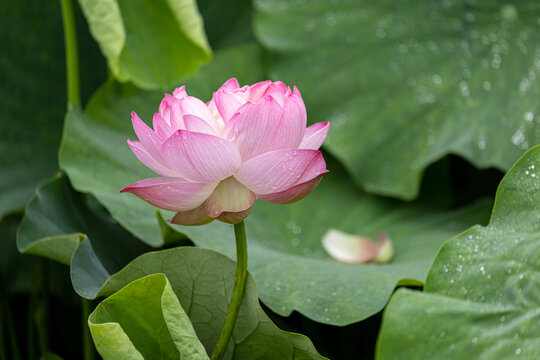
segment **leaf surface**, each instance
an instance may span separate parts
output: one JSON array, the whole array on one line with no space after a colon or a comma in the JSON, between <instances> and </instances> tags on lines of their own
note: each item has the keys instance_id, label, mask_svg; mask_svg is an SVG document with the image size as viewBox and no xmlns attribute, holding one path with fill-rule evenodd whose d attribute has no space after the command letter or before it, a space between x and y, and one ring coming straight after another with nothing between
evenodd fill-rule
<instances>
[{"instance_id":1,"label":"leaf surface","mask_svg":"<svg viewBox=\"0 0 540 360\"><path fill-rule=\"evenodd\" d=\"M184 359L202 360L209 359L203 346L199 340L187 315L176 297L166 276L158 273L141 278L128 284L117 292L101 302L89 317L88 322L93 339L98 351L105 360L124 359L145 359L158 357L165 359Z\"/></svg>"},{"instance_id":2,"label":"leaf surface","mask_svg":"<svg viewBox=\"0 0 540 360\"><path fill-rule=\"evenodd\" d=\"M431 359L435 358L454 359L472 358L481 360L514 358L533 359L540 357L540 311L540 260L540 146L527 151L505 176L499 187L490 222L486 227L476 226L449 241L442 247L429 272L424 291L399 290L392 298L385 312L378 343L378 359Z\"/></svg>"},{"instance_id":3,"label":"leaf surface","mask_svg":"<svg viewBox=\"0 0 540 360\"><path fill-rule=\"evenodd\" d=\"M255 2L254 28L256 36L270 53L270 76L274 79L297 85L302 93L307 106L309 122L331 121L332 127L324 146L341 160L360 186L369 192L410 200L417 196L422 173L427 166L448 154L457 154L481 168L492 167L506 171L527 148L540 142L540 87L536 85L540 74L540 53L538 25L539 4L536 0L510 3L504 1L480 2L466 0L426 2L422 1L367 1L347 0L337 1L315 0L306 7L303 1L270 0Z\"/></svg>"},{"instance_id":4,"label":"leaf surface","mask_svg":"<svg viewBox=\"0 0 540 360\"><path fill-rule=\"evenodd\" d=\"M130 81L142 88L151 89L162 89L170 87L184 77L196 71L199 65L209 60L212 54L204 32L203 23L195 0L107 0L98 2L91 0L78 0L88 22L91 33L99 45L113 75L122 82Z\"/></svg>"}]
</instances>

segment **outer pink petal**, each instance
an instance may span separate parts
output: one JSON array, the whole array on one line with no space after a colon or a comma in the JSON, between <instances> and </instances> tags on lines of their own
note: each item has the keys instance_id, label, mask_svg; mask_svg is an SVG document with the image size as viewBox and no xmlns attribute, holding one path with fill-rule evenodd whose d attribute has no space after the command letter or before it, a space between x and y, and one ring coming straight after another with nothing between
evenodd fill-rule
<instances>
[{"instance_id":1,"label":"outer pink petal","mask_svg":"<svg viewBox=\"0 0 540 360\"><path fill-rule=\"evenodd\" d=\"M313 179L303 183L295 185L287 190L281 192L264 195L259 195L258 197L263 200L271 203L280 204L287 204L292 203L298 201L302 199L312 192L315 188L320 182L324 174L321 174Z\"/></svg>"},{"instance_id":2,"label":"outer pink petal","mask_svg":"<svg viewBox=\"0 0 540 360\"><path fill-rule=\"evenodd\" d=\"M300 149L312 149L316 150L320 148L326 137L330 126L330 122L320 122L312 125L308 127L305 131L303 139L299 146Z\"/></svg>"},{"instance_id":3,"label":"outer pink petal","mask_svg":"<svg viewBox=\"0 0 540 360\"><path fill-rule=\"evenodd\" d=\"M204 120L194 115L185 115L183 119L187 131L203 133L213 135L217 135L215 129L209 124Z\"/></svg>"},{"instance_id":4,"label":"outer pink petal","mask_svg":"<svg viewBox=\"0 0 540 360\"><path fill-rule=\"evenodd\" d=\"M249 214L257 196L250 190L240 183L233 177L229 178L221 181L214 191L209 197L206 203L206 211L208 215L221 221L233 224L238 223L246 218Z\"/></svg>"},{"instance_id":5,"label":"outer pink petal","mask_svg":"<svg viewBox=\"0 0 540 360\"><path fill-rule=\"evenodd\" d=\"M183 130L179 130L168 139L163 145L161 149L162 156L168 165L177 171L182 177L195 182L203 182L208 183L220 181L230 176L237 168L240 164L240 155L234 145L230 142L224 139L211 135Z\"/></svg>"},{"instance_id":6,"label":"outer pink petal","mask_svg":"<svg viewBox=\"0 0 540 360\"><path fill-rule=\"evenodd\" d=\"M175 132L171 127L159 113L155 113L153 117L153 127L156 133L160 134L162 137L167 138Z\"/></svg>"},{"instance_id":7,"label":"outer pink petal","mask_svg":"<svg viewBox=\"0 0 540 360\"><path fill-rule=\"evenodd\" d=\"M269 194L278 193L286 190L294 186L308 181L326 172L326 165L321 153L317 150L303 149L283 149L264 153L249 160L240 166L234 175L239 181L259 196Z\"/></svg>"},{"instance_id":8,"label":"outer pink petal","mask_svg":"<svg viewBox=\"0 0 540 360\"><path fill-rule=\"evenodd\" d=\"M150 154L155 158L159 159L161 156L159 150L162 144L165 140L165 138L148 127L138 116L135 112L131 112L132 120L133 127L138 138L141 144L147 151Z\"/></svg>"},{"instance_id":9,"label":"outer pink petal","mask_svg":"<svg viewBox=\"0 0 540 360\"><path fill-rule=\"evenodd\" d=\"M239 111L226 125L224 131L224 137L236 145L244 161L265 152L282 148L289 148L293 146L283 146L282 141L275 141L280 126L283 110L272 97L268 96L254 104L250 103L245 104Z\"/></svg>"},{"instance_id":10,"label":"outer pink petal","mask_svg":"<svg viewBox=\"0 0 540 360\"><path fill-rule=\"evenodd\" d=\"M185 86L181 86L181 87L175 89L173 93L173 95L175 98L182 99L188 96L185 89Z\"/></svg>"},{"instance_id":11,"label":"outer pink petal","mask_svg":"<svg viewBox=\"0 0 540 360\"><path fill-rule=\"evenodd\" d=\"M231 78L225 82L225 83L216 91L225 90L231 91L235 89L240 88L240 86L236 78Z\"/></svg>"},{"instance_id":12,"label":"outer pink petal","mask_svg":"<svg viewBox=\"0 0 540 360\"><path fill-rule=\"evenodd\" d=\"M164 176L175 177L181 177L180 174L149 154L147 150L144 148L140 142L136 141L126 140L129 146L137 158L145 165L157 173Z\"/></svg>"},{"instance_id":13,"label":"outer pink petal","mask_svg":"<svg viewBox=\"0 0 540 360\"><path fill-rule=\"evenodd\" d=\"M215 92L213 99L216 107L223 120L225 123L237 112L239 108L247 102L247 101L235 94L226 90Z\"/></svg>"},{"instance_id":14,"label":"outer pink petal","mask_svg":"<svg viewBox=\"0 0 540 360\"><path fill-rule=\"evenodd\" d=\"M211 194L217 185L217 183L206 184L204 183L195 183L175 178L162 177L158 178L150 178L139 181L123 188L120 192L129 192L134 194L156 207L168 210L177 211L185 211L194 209L203 203Z\"/></svg>"},{"instance_id":15,"label":"outer pink petal","mask_svg":"<svg viewBox=\"0 0 540 360\"><path fill-rule=\"evenodd\" d=\"M169 222L175 224L189 226L199 225L203 225L215 220L206 213L206 203L204 203L192 210L184 211L177 212L174 216Z\"/></svg>"}]
</instances>

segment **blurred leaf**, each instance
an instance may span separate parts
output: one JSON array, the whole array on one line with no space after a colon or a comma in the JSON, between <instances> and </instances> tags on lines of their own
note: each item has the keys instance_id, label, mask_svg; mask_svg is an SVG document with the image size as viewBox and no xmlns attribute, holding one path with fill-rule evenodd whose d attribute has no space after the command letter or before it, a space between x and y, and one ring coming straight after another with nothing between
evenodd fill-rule
<instances>
[{"instance_id":1,"label":"blurred leaf","mask_svg":"<svg viewBox=\"0 0 540 360\"><path fill-rule=\"evenodd\" d=\"M202 344L199 340L187 315L175 295L167 278L162 274L155 274L141 278L130 283L100 303L90 316L88 322L95 345L104 359L146 359L159 357L165 359L209 359Z\"/></svg>"},{"instance_id":2,"label":"blurred leaf","mask_svg":"<svg viewBox=\"0 0 540 360\"><path fill-rule=\"evenodd\" d=\"M204 25L209 42L213 49L219 49L252 41L254 40L251 21L252 13L252 4L251 0L231 0L227 1L217 0L198 0L200 11L204 19Z\"/></svg>"},{"instance_id":3,"label":"blurred leaf","mask_svg":"<svg viewBox=\"0 0 540 360\"><path fill-rule=\"evenodd\" d=\"M162 89L170 87L184 77L196 71L197 67L211 58L211 52L204 31L202 20L197 8L195 0L107 0L98 2L91 0L78 0L89 24L90 30L100 47L114 76L122 82L130 81L140 87L148 89Z\"/></svg>"},{"instance_id":4,"label":"blurred leaf","mask_svg":"<svg viewBox=\"0 0 540 360\"><path fill-rule=\"evenodd\" d=\"M209 353L213 350L224 320L234 281L235 263L226 257L210 250L192 247L182 247L150 253L142 255L110 278L97 295L108 296L132 281L153 273L165 273L182 307L186 312L199 338ZM304 336L279 330L269 319L259 305L255 283L252 277L248 275L244 297L228 348L223 359L324 359L314 348L310 340Z\"/></svg>"},{"instance_id":5,"label":"blurred leaf","mask_svg":"<svg viewBox=\"0 0 540 360\"><path fill-rule=\"evenodd\" d=\"M416 198L422 172L427 166L449 153L459 154L478 166L507 170L528 147L540 142L540 89L536 80L540 75L540 54L538 24L540 5L537 1L523 1L510 4L505 1L479 2L466 0L429 2L421 1L398 2L394 1L316 0L306 6L304 1L256 1L254 23L256 36L271 53L270 74L272 78L298 85L306 102L310 122L331 121L332 125L325 147L343 161L357 183L370 192L406 199Z\"/></svg>"},{"instance_id":6,"label":"blurred leaf","mask_svg":"<svg viewBox=\"0 0 540 360\"><path fill-rule=\"evenodd\" d=\"M67 173L75 188L80 191L92 193L124 227L148 244L156 247L163 244L160 227L156 214L156 209L134 197L118 193L121 188L140 179L156 175L136 159L126 143L127 138L136 139L130 120L130 111L136 111L142 119L149 121L163 97L163 93L157 92L142 91L129 84L123 85L110 81L103 86L94 96L83 114L77 111L69 112L66 117L66 125L59 157L61 166ZM207 99L225 81L230 77L235 76L243 83L250 83L260 80L262 76L260 66L260 51L255 44L244 46L234 47L217 53L215 59L187 81L188 93ZM164 217L169 219L170 215Z\"/></svg>"},{"instance_id":7,"label":"blurred leaf","mask_svg":"<svg viewBox=\"0 0 540 360\"><path fill-rule=\"evenodd\" d=\"M84 280L86 288L91 280L97 288L109 277L109 273L114 273L131 260L149 248L136 239L123 229L97 203L92 206L91 197L85 200L82 195L73 190L66 178L55 178L39 187L35 196L29 203L18 233L17 242L18 249L23 253L33 254L49 258L71 266L71 276L75 291L80 292L78 283Z\"/></svg>"},{"instance_id":8,"label":"blurred leaf","mask_svg":"<svg viewBox=\"0 0 540 360\"><path fill-rule=\"evenodd\" d=\"M475 226L445 244L437 256L429 272L424 292L401 290L394 295L385 313L378 346L378 359L470 359L506 359L513 358L536 359L540 357L540 318L538 309L540 305L540 172L540 147L536 146L525 154L514 166L504 178L499 187L490 223L487 227Z\"/></svg>"},{"instance_id":9,"label":"blurred leaf","mask_svg":"<svg viewBox=\"0 0 540 360\"><path fill-rule=\"evenodd\" d=\"M66 101L65 96L64 43L60 5L59 1L31 1L23 7L19 1L5 0L0 3L0 46L0 96L1 100L0 113L0 219L5 213L15 210L22 209L38 184L53 175L57 170L57 153L60 142ZM96 78L100 81L101 67L96 62L92 50L95 45L89 43L87 34L80 32L80 50L84 55L81 59L81 70L85 71L91 66L92 76L85 76L83 95L90 89L94 88Z\"/></svg>"}]
</instances>

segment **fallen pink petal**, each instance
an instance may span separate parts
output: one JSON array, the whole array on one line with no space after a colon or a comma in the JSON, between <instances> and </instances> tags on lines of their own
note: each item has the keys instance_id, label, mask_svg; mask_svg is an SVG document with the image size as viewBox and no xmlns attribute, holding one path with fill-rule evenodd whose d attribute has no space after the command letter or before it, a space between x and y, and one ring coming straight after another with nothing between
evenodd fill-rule
<instances>
[{"instance_id":1,"label":"fallen pink petal","mask_svg":"<svg viewBox=\"0 0 540 360\"><path fill-rule=\"evenodd\" d=\"M336 229L330 229L325 234L322 239L323 246L329 255L334 259L340 262L352 264L360 264L372 262L379 263L387 263L393 258L393 245L389 237L381 231L378 235L378 242L373 241L371 238L363 236L350 234L344 232Z\"/></svg>"},{"instance_id":2,"label":"fallen pink petal","mask_svg":"<svg viewBox=\"0 0 540 360\"><path fill-rule=\"evenodd\" d=\"M283 204L299 201L313 191L327 172L325 160L319 150L329 130L329 122L317 123L307 127L307 115L304 103L299 91L296 87L292 89L281 82L264 81L242 88L234 77L224 83L207 103L188 95L185 86L175 89L172 95L166 94L153 118L153 129L147 126L136 114L132 112L132 122L138 141L127 140L137 159L162 177L142 180L123 188L121 192L130 192L157 207L178 212L170 222L182 225L203 225L214 219L233 224L239 223L248 216L256 198L274 203Z\"/></svg>"}]
</instances>

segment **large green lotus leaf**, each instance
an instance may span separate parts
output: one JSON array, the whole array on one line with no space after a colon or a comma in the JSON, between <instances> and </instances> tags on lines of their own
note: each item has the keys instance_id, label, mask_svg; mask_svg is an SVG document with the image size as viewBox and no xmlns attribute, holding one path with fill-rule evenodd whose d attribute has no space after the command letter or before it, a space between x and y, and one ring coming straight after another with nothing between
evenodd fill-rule
<instances>
[{"instance_id":1,"label":"large green lotus leaf","mask_svg":"<svg viewBox=\"0 0 540 360\"><path fill-rule=\"evenodd\" d=\"M380 199L360 192L342 168L335 162L329 160L328 167L331 171L314 192L300 202L290 205L277 205L257 201L250 215L246 220L250 270L257 282L261 300L275 312L285 317L295 310L316 321L338 325L345 325L359 321L380 311L385 305L397 284L420 284L424 281L431 262L443 242L473 224L487 222L490 201L482 201L466 208L453 211L442 211L428 206L404 204L396 201ZM365 235L375 238L378 231L383 231L392 239L395 249L395 258L389 264L363 264L355 265L340 263L331 259L321 245L322 236L332 227L351 233ZM201 227L188 227L174 226L198 245L216 250L234 258L234 242L232 226L217 221Z\"/></svg>"},{"instance_id":2,"label":"large green lotus leaf","mask_svg":"<svg viewBox=\"0 0 540 360\"><path fill-rule=\"evenodd\" d=\"M491 219L487 227L475 226L445 244L436 258L428 274L424 292L405 290L398 291L391 300L385 312L378 347L378 359L508 359L513 358L540 359L540 147L536 146L525 154L506 175L499 186Z\"/></svg>"},{"instance_id":3,"label":"large green lotus leaf","mask_svg":"<svg viewBox=\"0 0 540 360\"><path fill-rule=\"evenodd\" d=\"M61 167L67 172L74 187L80 191L92 193L124 227L150 245L159 246L163 244L160 227L156 214L156 209L134 197L118 192L123 187L140 179L157 176L136 159L126 143L127 138L136 139L130 120L130 111L136 111L143 120L150 121L157 110L164 93L139 90L130 84L122 85L110 80L94 95L83 114L76 109L68 112L59 156ZM235 76L243 83L250 83L260 80L262 76L260 66L261 58L260 49L254 44L231 48L217 53L215 59L187 82L188 93L207 99L225 81L230 77Z\"/></svg>"},{"instance_id":4,"label":"large green lotus leaf","mask_svg":"<svg viewBox=\"0 0 540 360\"><path fill-rule=\"evenodd\" d=\"M164 274L153 274L131 282L117 292L101 302L89 317L88 322L93 339L98 351L105 360L124 359L147 359L151 358L172 359L189 359L198 360L209 359L203 346L199 340L187 315L180 304L167 279Z\"/></svg>"},{"instance_id":5,"label":"large green lotus leaf","mask_svg":"<svg viewBox=\"0 0 540 360\"><path fill-rule=\"evenodd\" d=\"M309 121L331 121L332 126L325 146L344 163L359 185L370 192L412 200L417 194L422 172L430 164L449 153L461 155L479 167L494 167L507 170L528 147L540 142L540 87L536 84L540 73L540 34L537 30L540 13L540 3L530 0L510 3L506 1L477 2L468 0L446 1L419 1L315 0L306 5L306 1L271 0L256 1L254 23L256 36L271 53L270 77L299 85L307 105Z\"/></svg>"},{"instance_id":6,"label":"large green lotus leaf","mask_svg":"<svg viewBox=\"0 0 540 360\"><path fill-rule=\"evenodd\" d=\"M109 274L117 271L135 257L150 249L117 224L115 220L92 198L81 194L74 191L65 177L59 177L45 183L38 188L35 195L28 204L25 214L17 235L17 246L20 252L37 255L52 259L71 266L71 275L73 284L76 290L80 292L78 283L84 281L86 291L91 281L97 289L108 278Z\"/></svg>"},{"instance_id":7,"label":"large green lotus leaf","mask_svg":"<svg viewBox=\"0 0 540 360\"><path fill-rule=\"evenodd\" d=\"M100 47L114 76L122 82L130 81L140 87L148 89L162 89L170 87L184 77L196 71L200 64L209 60L211 53L204 31L202 19L198 11L196 0L108 0L102 1L78 0L89 24L90 31Z\"/></svg>"},{"instance_id":8,"label":"large green lotus leaf","mask_svg":"<svg viewBox=\"0 0 540 360\"><path fill-rule=\"evenodd\" d=\"M179 247L145 254L136 259L109 279L97 295L108 296L132 281L151 274L164 273L169 281L182 307L186 311L198 337L210 354L216 343L224 320L232 290L236 265L227 257L210 250L192 247ZM224 359L230 360L248 359L252 360L265 359L324 359L317 352L308 338L302 335L282 331L271 322L259 305L256 286L252 277L248 274L244 298Z\"/></svg>"},{"instance_id":9,"label":"large green lotus leaf","mask_svg":"<svg viewBox=\"0 0 540 360\"><path fill-rule=\"evenodd\" d=\"M1 100L0 114L0 217L13 210L22 209L39 183L52 176L58 170L57 153L60 142L66 101L64 59L64 47L60 3L56 1L30 1L24 6L17 0L5 0L0 3L0 62L0 96ZM92 64L93 75L85 77L83 95L94 86L102 67L95 63L92 51L95 46L88 45L88 35L80 31L80 46L85 55L81 62L81 69L85 70Z\"/></svg>"}]
</instances>

